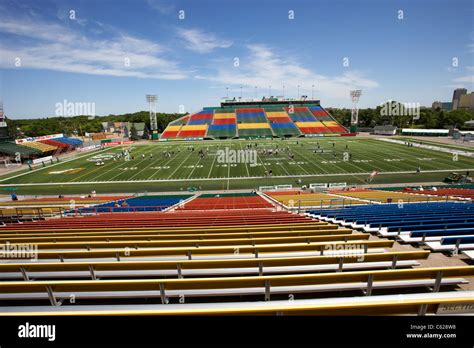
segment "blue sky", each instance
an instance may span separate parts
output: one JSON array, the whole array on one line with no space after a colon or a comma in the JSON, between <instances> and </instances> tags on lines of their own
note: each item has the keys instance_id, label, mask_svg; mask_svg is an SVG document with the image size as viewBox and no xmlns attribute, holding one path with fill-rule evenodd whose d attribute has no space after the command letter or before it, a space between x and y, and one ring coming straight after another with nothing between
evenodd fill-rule
<instances>
[{"instance_id":1,"label":"blue sky","mask_svg":"<svg viewBox=\"0 0 474 348\"><path fill-rule=\"evenodd\" d=\"M197 1L145 0L60 0L22 1L0 0L0 92L6 115L12 118L44 117L55 115L55 104L62 101L95 103L96 115L117 114L147 109L145 94L158 94L158 111L179 112L181 104L186 112L196 111L205 106L217 106L229 87L229 96L257 97L268 96L270 84L274 95L282 95L285 84L285 97L296 97L298 84L301 93L310 96L315 84L315 95L325 107L350 107L349 91L354 88L363 89L360 107L374 107L390 99L429 105L435 100L450 101L454 87L473 89L474 61L474 2L467 0L360 0L313 1L309 0L201 0ZM289 11L294 11L294 19L289 19ZM349 66L344 66L344 58L348 58ZM399 19L399 10L403 11L403 19ZM180 11L184 11L184 19L179 18ZM458 66L453 66L453 59L457 59ZM71 9L76 17L71 19Z\"/></svg>"}]
</instances>

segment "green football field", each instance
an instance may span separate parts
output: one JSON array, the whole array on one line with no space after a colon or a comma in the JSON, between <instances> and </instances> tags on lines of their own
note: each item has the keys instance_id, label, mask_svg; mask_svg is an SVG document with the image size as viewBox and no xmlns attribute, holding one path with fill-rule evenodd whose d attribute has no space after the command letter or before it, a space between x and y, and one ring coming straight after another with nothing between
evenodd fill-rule
<instances>
[{"instance_id":1,"label":"green football field","mask_svg":"<svg viewBox=\"0 0 474 348\"><path fill-rule=\"evenodd\" d=\"M350 184L364 184L369 174L375 170L379 172L372 183L439 182L452 171L474 171L474 158L459 154L447 153L381 141L373 138L335 137L325 138L278 140L181 142L166 142L110 147L79 155L44 167L38 165L32 170L23 170L0 177L0 189L4 192L11 190L30 194L85 193L94 189L99 193L110 192L170 191L187 190L191 188L204 189L237 189L282 184L298 184L346 182ZM232 158L231 154L247 148L250 144L254 159L248 151L244 158L240 152L240 157ZM112 158L126 149L131 149L132 159ZM421 173L414 173L419 165ZM222 153L227 153L227 157L222 157ZM104 163L98 167L97 161ZM458 150L445 146L452 151Z\"/></svg>"}]
</instances>

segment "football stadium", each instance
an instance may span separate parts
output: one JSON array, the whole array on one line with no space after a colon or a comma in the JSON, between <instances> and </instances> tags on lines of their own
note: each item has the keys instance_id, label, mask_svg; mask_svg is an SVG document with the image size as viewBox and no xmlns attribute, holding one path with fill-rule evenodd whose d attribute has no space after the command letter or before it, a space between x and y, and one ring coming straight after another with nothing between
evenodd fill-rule
<instances>
[{"instance_id":1,"label":"football stadium","mask_svg":"<svg viewBox=\"0 0 474 348\"><path fill-rule=\"evenodd\" d=\"M387 329L400 342L464 343L472 339L463 320L474 315L474 93L472 89L472 66L445 66L436 59L425 65L424 56L415 72L402 57L391 68L383 67L369 54L357 52L342 58L342 69L319 55L322 51L339 62L339 46L352 47L350 42L318 34L317 44L295 38L310 29L307 14L319 6L296 1L297 21L286 27L276 15L280 11L291 20L295 10L285 1L270 8L256 3L254 13L208 1L202 7L216 12L216 24L198 29L203 10L187 2L177 5L164 0L131 4L119 1L116 8L70 1L77 9L65 11L53 1L43 7L24 0L11 2L5 15L0 14L0 33L5 34L6 67L0 61L4 80L0 103L0 319L11 325L16 341L47 336L36 331L42 323L52 323L71 336L106 329L102 324L117 317L130 318L107 333L107 344L122 339L137 324L147 337L169 328L191 345L200 325L217 316L211 327L224 332L238 331L228 317L244 317L259 328L257 317L270 318L275 323L272 342L287 329L281 318L299 317L296 326L314 323L321 330L337 324L339 339L347 343L359 332L365 332L363 340L380 342ZM459 29L469 17L439 4L428 10L402 1L398 13L375 4L372 15L383 17L388 35L410 41L384 17L389 12L408 33L425 32L425 51L431 50L429 33L402 16L444 14L451 27ZM274 18L268 29L256 29L263 37L258 39L240 22L247 14L249 23L257 23L256 13ZM339 16L314 25L355 21L336 5L327 5L326 17ZM131 15L122 23L100 15L109 11ZM412 71L413 80L394 77L391 70ZM224 27L238 18L240 23L233 37ZM274 37L275 29L282 27L293 36ZM422 325L444 319L426 334ZM465 49L465 43L458 37L451 48ZM435 82L429 72L448 71ZM471 84L459 72L471 71ZM369 43L379 34L364 34ZM427 103L452 96L452 101ZM333 317L351 321L334 324ZM411 97L422 104L400 101ZM88 329L75 331L86 320ZM163 28L155 32L156 17ZM354 4L342 1L356 13Z\"/></svg>"},{"instance_id":2,"label":"football stadium","mask_svg":"<svg viewBox=\"0 0 474 348\"><path fill-rule=\"evenodd\" d=\"M244 106L226 102L170 122L156 141L118 141L86 146L78 139L60 134L45 138L0 143L0 152L28 157L27 164L12 170L14 159L4 160L9 171L0 178L0 187L8 198L0 203L3 223L1 236L7 261L2 264L0 291L2 315L157 314L197 314L336 315L399 314L426 315L449 313L452 304L467 305L473 301L474 258L474 186L468 173L474 170L474 151L468 146L419 141L404 137L365 136L346 129L315 101L246 101Z\"/></svg>"}]
</instances>

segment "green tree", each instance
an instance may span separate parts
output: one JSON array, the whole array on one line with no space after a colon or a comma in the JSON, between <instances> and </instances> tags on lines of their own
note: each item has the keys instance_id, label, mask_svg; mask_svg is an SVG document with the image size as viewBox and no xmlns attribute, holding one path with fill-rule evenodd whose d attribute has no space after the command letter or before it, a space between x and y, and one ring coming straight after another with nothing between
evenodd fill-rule
<instances>
[{"instance_id":1,"label":"green tree","mask_svg":"<svg viewBox=\"0 0 474 348\"><path fill-rule=\"evenodd\" d=\"M146 124L144 130L143 135L143 139L149 139L150 136L149 131L147 126L146 128Z\"/></svg>"},{"instance_id":2,"label":"green tree","mask_svg":"<svg viewBox=\"0 0 474 348\"><path fill-rule=\"evenodd\" d=\"M130 130L130 139L136 141L134 140L138 140L138 134L137 129L136 129L134 124L132 122L132 126Z\"/></svg>"}]
</instances>

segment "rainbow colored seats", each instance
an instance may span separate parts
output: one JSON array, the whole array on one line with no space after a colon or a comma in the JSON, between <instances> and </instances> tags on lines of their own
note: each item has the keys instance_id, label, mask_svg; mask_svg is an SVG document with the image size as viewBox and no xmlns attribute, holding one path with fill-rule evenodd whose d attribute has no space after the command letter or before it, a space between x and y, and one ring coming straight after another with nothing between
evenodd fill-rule
<instances>
[{"instance_id":1,"label":"rainbow colored seats","mask_svg":"<svg viewBox=\"0 0 474 348\"><path fill-rule=\"evenodd\" d=\"M185 138L203 138L206 134L208 126L207 124L202 124L204 125L188 125L182 126L182 127L178 134L178 137Z\"/></svg>"},{"instance_id":2,"label":"rainbow colored seats","mask_svg":"<svg viewBox=\"0 0 474 348\"><path fill-rule=\"evenodd\" d=\"M218 107L207 107L197 113L184 116L170 123L161 135L160 140L183 139L214 139L251 138L315 136L343 134L349 132L338 123L332 116L319 105L311 104L306 105L268 104L255 102L254 104L233 106L225 105Z\"/></svg>"},{"instance_id":3,"label":"rainbow colored seats","mask_svg":"<svg viewBox=\"0 0 474 348\"><path fill-rule=\"evenodd\" d=\"M240 123L242 124L238 124L238 136L241 137L246 137L250 138L257 137L272 137L273 135L270 127L268 123Z\"/></svg>"},{"instance_id":4,"label":"rainbow colored seats","mask_svg":"<svg viewBox=\"0 0 474 348\"><path fill-rule=\"evenodd\" d=\"M219 139L218 138L222 139L231 138L232 138L236 136L236 125L234 124L213 124L209 126L208 130L207 137Z\"/></svg>"}]
</instances>

